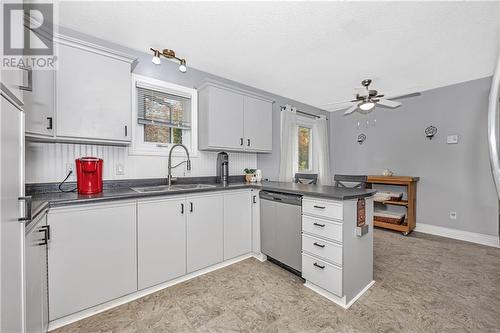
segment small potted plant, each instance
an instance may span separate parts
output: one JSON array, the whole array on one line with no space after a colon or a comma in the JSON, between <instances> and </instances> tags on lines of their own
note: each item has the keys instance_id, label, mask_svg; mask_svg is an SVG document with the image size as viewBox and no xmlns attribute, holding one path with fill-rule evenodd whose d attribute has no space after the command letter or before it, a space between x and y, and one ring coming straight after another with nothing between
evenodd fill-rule
<instances>
[{"instance_id":1,"label":"small potted plant","mask_svg":"<svg viewBox=\"0 0 500 333\"><path fill-rule=\"evenodd\" d=\"M256 169L245 168L244 170L245 174L245 181L248 182L252 182L252 178L255 179L255 175Z\"/></svg>"}]
</instances>

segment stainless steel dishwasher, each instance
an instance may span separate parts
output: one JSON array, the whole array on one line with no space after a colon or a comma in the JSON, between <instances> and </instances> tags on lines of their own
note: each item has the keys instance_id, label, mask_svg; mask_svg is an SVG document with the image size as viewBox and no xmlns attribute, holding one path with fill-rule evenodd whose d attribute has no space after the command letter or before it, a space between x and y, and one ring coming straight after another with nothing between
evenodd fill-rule
<instances>
[{"instance_id":1,"label":"stainless steel dishwasher","mask_svg":"<svg viewBox=\"0 0 500 333\"><path fill-rule=\"evenodd\" d=\"M261 241L261 249L262 253L284 265L300 273L301 269L301 224L302 196L262 190L260 194Z\"/></svg>"}]
</instances>

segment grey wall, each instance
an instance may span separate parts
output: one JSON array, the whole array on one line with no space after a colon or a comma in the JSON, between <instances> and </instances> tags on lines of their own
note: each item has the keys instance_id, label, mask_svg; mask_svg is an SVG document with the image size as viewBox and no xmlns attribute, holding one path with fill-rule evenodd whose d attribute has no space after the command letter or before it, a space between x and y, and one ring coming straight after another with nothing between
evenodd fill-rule
<instances>
[{"instance_id":1,"label":"grey wall","mask_svg":"<svg viewBox=\"0 0 500 333\"><path fill-rule=\"evenodd\" d=\"M63 27L59 27L60 32L66 34L118 50L137 56L138 63L134 70L134 73L158 79L189 87L195 87L201 82L206 79L213 79L233 85L251 91L268 96L275 101L273 108L273 154L258 154L257 164L258 168L262 169L264 178L277 179L279 171L280 147L280 106L287 104L294 106L303 111L315 114L327 114L327 112L291 99L248 86L202 71L189 67L189 59L187 59L188 70L185 74L178 72L178 64L163 58L160 67L151 63L152 54L145 50L145 52L141 52L118 45L111 42L95 38ZM152 45L152 47L168 47L168 45ZM182 50L176 50L177 53L182 56ZM270 77L274 73L269 73Z\"/></svg>"},{"instance_id":2,"label":"grey wall","mask_svg":"<svg viewBox=\"0 0 500 333\"><path fill-rule=\"evenodd\" d=\"M485 78L424 92L421 96L401 100L404 104L396 110L375 109L371 114L364 116L357 113L344 117L342 112L335 112L330 119L331 137L331 157L334 173L365 174L379 174L387 167L399 175L421 176L418 184L417 223L422 223L490 235L498 235L497 199L490 170L487 141L487 105L491 78ZM438 127L438 135L431 141L425 137L424 130L429 124ZM450 134L459 134L459 144L446 144L446 137ZM362 146L355 141L359 133L365 133L367 138ZM448 219L450 210L457 211L457 220ZM360 129L356 129L358 120L362 124ZM366 120L370 121L370 126L366 128Z\"/></svg>"}]
</instances>

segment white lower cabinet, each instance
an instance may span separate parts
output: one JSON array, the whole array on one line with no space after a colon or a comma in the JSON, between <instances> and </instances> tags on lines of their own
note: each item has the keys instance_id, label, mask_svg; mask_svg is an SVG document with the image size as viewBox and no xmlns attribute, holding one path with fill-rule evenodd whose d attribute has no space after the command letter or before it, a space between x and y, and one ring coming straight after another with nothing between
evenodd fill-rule
<instances>
[{"instance_id":1,"label":"white lower cabinet","mask_svg":"<svg viewBox=\"0 0 500 333\"><path fill-rule=\"evenodd\" d=\"M51 239L48 250L49 290L49 314L51 320L63 317L133 292L137 291L136 232L136 202L117 202L105 204L83 205L49 210L48 222L51 227Z\"/></svg>"},{"instance_id":2,"label":"white lower cabinet","mask_svg":"<svg viewBox=\"0 0 500 333\"><path fill-rule=\"evenodd\" d=\"M255 254L261 254L261 246L260 235L261 234L260 227L260 201L259 196L260 190L252 189L252 246L252 252Z\"/></svg>"},{"instance_id":3,"label":"white lower cabinet","mask_svg":"<svg viewBox=\"0 0 500 333\"><path fill-rule=\"evenodd\" d=\"M230 259L245 254L250 253L252 250L252 194L250 190L241 191L227 192L224 195L224 260Z\"/></svg>"},{"instance_id":4,"label":"white lower cabinet","mask_svg":"<svg viewBox=\"0 0 500 333\"><path fill-rule=\"evenodd\" d=\"M304 279L334 294L339 297L343 297L342 280L343 282L342 268L315 257L302 253L302 275Z\"/></svg>"},{"instance_id":5,"label":"white lower cabinet","mask_svg":"<svg viewBox=\"0 0 500 333\"><path fill-rule=\"evenodd\" d=\"M187 197L186 202L187 226L187 272L192 272L219 263L223 261L223 220L224 216L223 211L223 194L211 194L213 195Z\"/></svg>"},{"instance_id":6,"label":"white lower cabinet","mask_svg":"<svg viewBox=\"0 0 500 333\"><path fill-rule=\"evenodd\" d=\"M255 208L251 190L234 190L230 191L186 196L169 196L133 201L114 201L106 203L77 205L50 209L47 220L52 229L48 252L49 288L49 312L51 321L62 318L150 287L156 286L195 271L215 265L232 258L252 252L252 221Z\"/></svg>"},{"instance_id":7,"label":"white lower cabinet","mask_svg":"<svg viewBox=\"0 0 500 333\"><path fill-rule=\"evenodd\" d=\"M186 274L186 219L185 198L175 198L150 201L139 201L137 208L138 268L138 288L141 289L147 288Z\"/></svg>"}]
</instances>

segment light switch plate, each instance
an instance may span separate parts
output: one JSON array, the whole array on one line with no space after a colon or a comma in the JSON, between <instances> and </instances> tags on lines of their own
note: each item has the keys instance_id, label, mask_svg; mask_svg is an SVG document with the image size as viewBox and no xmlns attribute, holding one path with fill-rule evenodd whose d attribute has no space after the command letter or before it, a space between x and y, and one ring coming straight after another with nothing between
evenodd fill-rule
<instances>
[{"instance_id":1,"label":"light switch plate","mask_svg":"<svg viewBox=\"0 0 500 333\"><path fill-rule=\"evenodd\" d=\"M124 175L124 165L120 163L117 163L115 166L115 174L118 175Z\"/></svg>"},{"instance_id":2,"label":"light switch plate","mask_svg":"<svg viewBox=\"0 0 500 333\"><path fill-rule=\"evenodd\" d=\"M458 135L448 135L447 138L447 144L457 144L458 142Z\"/></svg>"}]
</instances>

